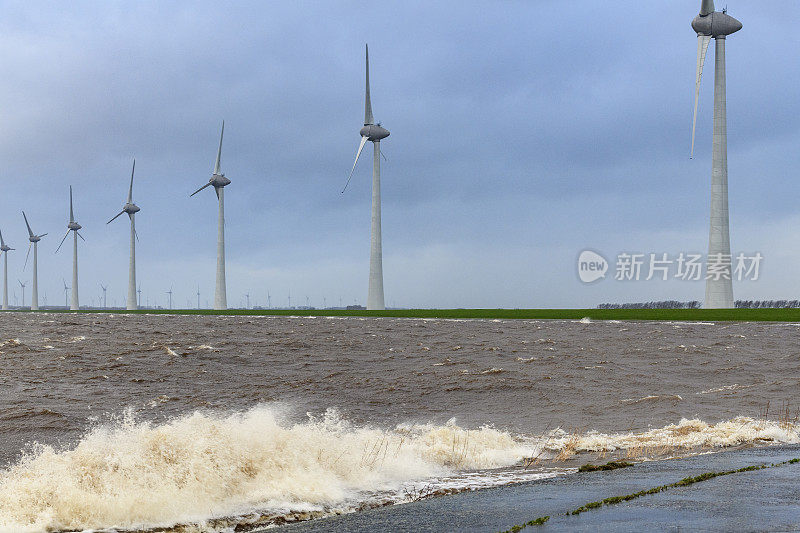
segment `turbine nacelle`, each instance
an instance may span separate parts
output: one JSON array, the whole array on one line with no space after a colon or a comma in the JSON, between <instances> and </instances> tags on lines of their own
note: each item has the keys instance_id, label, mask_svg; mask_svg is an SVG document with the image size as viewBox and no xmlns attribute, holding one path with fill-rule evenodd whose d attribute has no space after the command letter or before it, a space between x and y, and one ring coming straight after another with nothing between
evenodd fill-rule
<instances>
[{"instance_id":1,"label":"turbine nacelle","mask_svg":"<svg viewBox=\"0 0 800 533\"><path fill-rule=\"evenodd\" d=\"M389 136L391 133L380 125L366 124L360 131L360 135L367 138L367 140L374 142L385 138Z\"/></svg>"},{"instance_id":2,"label":"turbine nacelle","mask_svg":"<svg viewBox=\"0 0 800 533\"><path fill-rule=\"evenodd\" d=\"M39 242L44 235L34 235L28 238L31 243L34 243Z\"/></svg>"},{"instance_id":3,"label":"turbine nacelle","mask_svg":"<svg viewBox=\"0 0 800 533\"><path fill-rule=\"evenodd\" d=\"M132 203L126 203L121 211L130 215L140 211L140 208L136 205Z\"/></svg>"},{"instance_id":4,"label":"turbine nacelle","mask_svg":"<svg viewBox=\"0 0 800 533\"><path fill-rule=\"evenodd\" d=\"M717 38L723 38L742 29L743 26L741 22L724 12L713 12L706 15L698 15L692 22L692 27L697 34Z\"/></svg>"},{"instance_id":5,"label":"turbine nacelle","mask_svg":"<svg viewBox=\"0 0 800 533\"><path fill-rule=\"evenodd\" d=\"M225 186L231 183L230 179L226 178L224 174L213 174L211 179L209 181L210 184L217 189Z\"/></svg>"},{"instance_id":6,"label":"turbine nacelle","mask_svg":"<svg viewBox=\"0 0 800 533\"><path fill-rule=\"evenodd\" d=\"M72 231L77 231L83 228L82 227L80 224L79 224L75 222L70 222L68 225L68 229Z\"/></svg>"}]
</instances>

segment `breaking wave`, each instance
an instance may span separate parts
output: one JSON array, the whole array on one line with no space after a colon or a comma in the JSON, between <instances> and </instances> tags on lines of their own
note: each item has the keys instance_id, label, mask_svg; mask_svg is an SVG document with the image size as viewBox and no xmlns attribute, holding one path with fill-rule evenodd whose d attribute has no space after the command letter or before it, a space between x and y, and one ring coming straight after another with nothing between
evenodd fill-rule
<instances>
[{"instance_id":1,"label":"breaking wave","mask_svg":"<svg viewBox=\"0 0 800 533\"><path fill-rule=\"evenodd\" d=\"M356 426L341 418L334 409L299 424L284 421L276 407L262 405L240 413L222 415L198 412L159 424L137 421L129 413L116 423L93 428L73 447L62 450L35 444L17 463L0 472L0 532L29 532L110 528L123 529L167 528L181 524L194 524L194 531L222 531L266 517L293 516L302 519L411 500L427 495L529 480L564 473L567 469L533 472L516 466L532 458L661 446L690 448L727 446L756 442L800 442L798 427L743 417L713 425L695 419L640 433L607 434L596 432L574 435L559 430L534 438L519 437L487 426L473 430L461 428L453 420L445 425L401 424L389 430Z\"/></svg>"},{"instance_id":2,"label":"breaking wave","mask_svg":"<svg viewBox=\"0 0 800 533\"><path fill-rule=\"evenodd\" d=\"M275 408L260 406L245 412L221 416L199 412L158 425L136 421L129 415L114 425L94 428L73 448L61 451L38 444L17 463L0 473L0 532L26 532L117 527L135 529L169 526L180 523L202 523L208 519L257 512L327 510L355 505L378 492L400 491L405 482L449 475L460 470L479 470L511 465L536 452L508 434L488 427L470 431L455 425L401 425L389 431L353 426L330 410L321 418L297 424L282 423Z\"/></svg>"}]
</instances>

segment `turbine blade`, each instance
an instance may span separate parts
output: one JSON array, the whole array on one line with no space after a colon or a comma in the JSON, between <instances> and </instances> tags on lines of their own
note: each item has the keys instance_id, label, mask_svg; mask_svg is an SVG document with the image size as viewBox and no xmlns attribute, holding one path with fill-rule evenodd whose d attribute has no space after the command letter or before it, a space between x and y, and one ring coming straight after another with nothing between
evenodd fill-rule
<instances>
[{"instance_id":1,"label":"turbine blade","mask_svg":"<svg viewBox=\"0 0 800 533\"><path fill-rule=\"evenodd\" d=\"M58 252L65 241L71 230L68 230L56 250L55 253L59 253Z\"/></svg>"},{"instance_id":2,"label":"turbine blade","mask_svg":"<svg viewBox=\"0 0 800 533\"><path fill-rule=\"evenodd\" d=\"M129 191L127 199L127 203L132 203L132 191L134 178L135 166L135 159L134 157L131 177Z\"/></svg>"},{"instance_id":3,"label":"turbine blade","mask_svg":"<svg viewBox=\"0 0 800 533\"><path fill-rule=\"evenodd\" d=\"M26 225L30 237L34 237L34 235L28 222L26 215L25 214L23 210L23 215Z\"/></svg>"},{"instance_id":4,"label":"turbine blade","mask_svg":"<svg viewBox=\"0 0 800 533\"><path fill-rule=\"evenodd\" d=\"M138 232L137 232L135 228L134 229L134 234L137 242L139 242Z\"/></svg>"},{"instance_id":5,"label":"turbine blade","mask_svg":"<svg viewBox=\"0 0 800 533\"><path fill-rule=\"evenodd\" d=\"M714 3L713 0L702 0L701 4L700 15L705 16L715 11Z\"/></svg>"},{"instance_id":6,"label":"turbine blade","mask_svg":"<svg viewBox=\"0 0 800 533\"><path fill-rule=\"evenodd\" d=\"M74 223L73 201L73 199L72 188L70 184L70 223Z\"/></svg>"},{"instance_id":7,"label":"turbine blade","mask_svg":"<svg viewBox=\"0 0 800 533\"><path fill-rule=\"evenodd\" d=\"M342 191L344 193L351 179L356 165L362 151L365 145L368 140L368 137L362 136L356 156L355 161L350 174L346 183Z\"/></svg>"},{"instance_id":8,"label":"turbine blade","mask_svg":"<svg viewBox=\"0 0 800 533\"><path fill-rule=\"evenodd\" d=\"M219 201L220 197L219 188L217 187L215 187L215 192L218 199Z\"/></svg>"},{"instance_id":9,"label":"turbine blade","mask_svg":"<svg viewBox=\"0 0 800 533\"><path fill-rule=\"evenodd\" d=\"M2 236L2 232L0 230L0 246L5 246L5 243Z\"/></svg>"},{"instance_id":10,"label":"turbine blade","mask_svg":"<svg viewBox=\"0 0 800 533\"><path fill-rule=\"evenodd\" d=\"M219 174L220 172L221 157L221 153L224 131L224 119L222 125L219 147L217 156L214 169L214 174Z\"/></svg>"},{"instance_id":11,"label":"turbine blade","mask_svg":"<svg viewBox=\"0 0 800 533\"><path fill-rule=\"evenodd\" d=\"M698 106L699 95L703 68L706 55L711 38L711 36L702 35L698 35L698 50L697 59L696 82L694 106L691 141L690 158L693 158L695 139L696 126Z\"/></svg>"},{"instance_id":12,"label":"turbine blade","mask_svg":"<svg viewBox=\"0 0 800 533\"><path fill-rule=\"evenodd\" d=\"M47 233L45 233L37 236L40 238L41 238L49 234Z\"/></svg>"},{"instance_id":13,"label":"turbine blade","mask_svg":"<svg viewBox=\"0 0 800 533\"><path fill-rule=\"evenodd\" d=\"M25 262L23 268L23 272L26 268L26 267L29 257L32 245L32 243L30 243L29 246L26 256Z\"/></svg>"},{"instance_id":14,"label":"turbine blade","mask_svg":"<svg viewBox=\"0 0 800 533\"><path fill-rule=\"evenodd\" d=\"M191 197L195 195L207 187L208 187L213 184L209 181L209 182L205 184L205 185L198 189L189 196Z\"/></svg>"},{"instance_id":15,"label":"turbine blade","mask_svg":"<svg viewBox=\"0 0 800 533\"><path fill-rule=\"evenodd\" d=\"M106 223L108 224L117 218L125 212L124 210L123 210L112 218Z\"/></svg>"},{"instance_id":16,"label":"turbine blade","mask_svg":"<svg viewBox=\"0 0 800 533\"><path fill-rule=\"evenodd\" d=\"M366 45L366 79L365 102L365 116L364 125L374 124L374 119L372 111L371 100L370 96L369 73L369 66L368 45Z\"/></svg>"},{"instance_id":17,"label":"turbine blade","mask_svg":"<svg viewBox=\"0 0 800 533\"><path fill-rule=\"evenodd\" d=\"M85 243L85 238L78 232L75 233L79 236L77 237L80 237Z\"/></svg>"}]
</instances>

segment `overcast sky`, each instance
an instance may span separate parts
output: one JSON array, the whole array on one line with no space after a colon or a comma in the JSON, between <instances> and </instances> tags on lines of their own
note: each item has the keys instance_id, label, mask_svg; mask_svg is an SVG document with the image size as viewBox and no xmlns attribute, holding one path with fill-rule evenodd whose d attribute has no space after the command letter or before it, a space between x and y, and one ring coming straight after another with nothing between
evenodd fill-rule
<instances>
[{"instance_id":1,"label":"overcast sky","mask_svg":"<svg viewBox=\"0 0 800 533\"><path fill-rule=\"evenodd\" d=\"M248 291L253 305L285 305L290 290L293 304L365 304L369 261L371 160L361 160L346 194L340 192L352 164L363 119L364 43L370 44L373 114L392 134L381 146L388 160L382 163L384 277L387 305L409 307L577 307L612 301L703 298L703 282L621 282L608 278L591 285L581 284L576 273L576 256L588 247L614 261L620 251L675 253L707 250L714 55L710 49L701 94L695 159L688 158L697 44L690 22L699 9L700 0L459 2L3 2L0 20L0 230L14 250L9 257L10 289L20 298L17 279L30 280L30 266L22 272L28 241L21 212L24 208L36 233L50 233L40 242L40 297L51 304L65 301L62 279L71 280L71 248L54 254L68 223L68 185L74 185L76 214L87 242L80 242L81 304L98 303L101 282L109 285L108 300L122 306L127 287L128 223L125 217L106 223L124 204L132 157L136 156L137 262L144 303L166 305L166 291L173 287L175 307L195 306L198 285L203 305L213 301L216 242L216 199L211 189L189 198L211 176L221 121L227 122L221 167L233 183L226 188L228 303L241 306ZM798 298L797 269L800 262L800 134L797 89L800 78L799 2L729 1L729 11L745 28L728 39L728 119L732 250L764 254L760 281L734 284L736 298Z\"/></svg>"}]
</instances>

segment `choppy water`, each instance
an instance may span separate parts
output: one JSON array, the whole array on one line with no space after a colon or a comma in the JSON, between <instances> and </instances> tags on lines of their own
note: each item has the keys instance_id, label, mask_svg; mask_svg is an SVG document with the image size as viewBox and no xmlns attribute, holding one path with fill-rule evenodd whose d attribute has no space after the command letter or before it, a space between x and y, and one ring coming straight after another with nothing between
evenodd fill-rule
<instances>
[{"instance_id":1,"label":"choppy water","mask_svg":"<svg viewBox=\"0 0 800 533\"><path fill-rule=\"evenodd\" d=\"M207 530L220 530L234 523L293 512L330 513L418 497L424 491L486 486L559 473L554 463L529 465L529 459L576 453L799 441L792 411L780 413L783 402L793 403L800 386L800 324L627 323L571 321L471 321L396 319L37 314L3 313L0 322L0 531L169 526L194 521Z\"/></svg>"}]
</instances>

